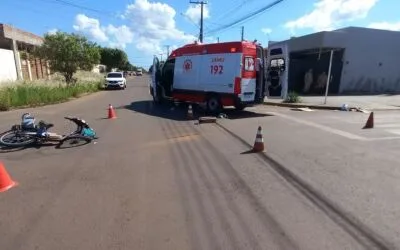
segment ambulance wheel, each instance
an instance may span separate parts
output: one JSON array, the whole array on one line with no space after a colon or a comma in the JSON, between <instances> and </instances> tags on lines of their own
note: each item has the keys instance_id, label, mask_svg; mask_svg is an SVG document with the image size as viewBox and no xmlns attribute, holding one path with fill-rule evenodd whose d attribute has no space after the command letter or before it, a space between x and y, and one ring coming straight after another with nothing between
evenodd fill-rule
<instances>
[{"instance_id":1,"label":"ambulance wheel","mask_svg":"<svg viewBox=\"0 0 400 250\"><path fill-rule=\"evenodd\" d=\"M153 96L153 102L158 105L159 103L160 105L160 98L154 95Z\"/></svg>"},{"instance_id":2,"label":"ambulance wheel","mask_svg":"<svg viewBox=\"0 0 400 250\"><path fill-rule=\"evenodd\" d=\"M155 104L160 104L161 102L160 97L158 95L159 91L158 88L156 93L154 93L154 90L150 89L152 90L151 93L152 93L153 101Z\"/></svg>"},{"instance_id":3,"label":"ambulance wheel","mask_svg":"<svg viewBox=\"0 0 400 250\"><path fill-rule=\"evenodd\" d=\"M221 109L221 104L219 96L215 95L213 95L209 97L207 101L207 111L211 112L212 113L218 113Z\"/></svg>"}]
</instances>

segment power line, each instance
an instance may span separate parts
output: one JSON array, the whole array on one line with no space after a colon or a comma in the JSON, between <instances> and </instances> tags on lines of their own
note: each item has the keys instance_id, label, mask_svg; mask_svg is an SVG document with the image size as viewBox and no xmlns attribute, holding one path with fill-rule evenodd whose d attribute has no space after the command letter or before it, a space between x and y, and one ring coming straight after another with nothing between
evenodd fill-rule
<instances>
[{"instance_id":1,"label":"power line","mask_svg":"<svg viewBox=\"0 0 400 250\"><path fill-rule=\"evenodd\" d=\"M185 17L194 25L198 28L200 28L200 25L196 23L189 17L185 14L184 13L180 13L181 15Z\"/></svg>"},{"instance_id":2,"label":"power line","mask_svg":"<svg viewBox=\"0 0 400 250\"><path fill-rule=\"evenodd\" d=\"M75 7L73 8L83 9L89 11L95 12L101 14L114 14L111 12L100 10L85 6L76 4L68 1L62 0L46 0L46 1L60 4L66 6Z\"/></svg>"},{"instance_id":3,"label":"power line","mask_svg":"<svg viewBox=\"0 0 400 250\"><path fill-rule=\"evenodd\" d=\"M256 16L280 3L285 0L277 0L265 6L264 7L242 17L228 24L224 25L220 27L207 32L207 34L215 33L216 32L227 29L233 27L233 26L241 23L244 22L249 19Z\"/></svg>"},{"instance_id":4,"label":"power line","mask_svg":"<svg viewBox=\"0 0 400 250\"><path fill-rule=\"evenodd\" d=\"M243 0L239 5L235 7L228 11L217 19L217 20L221 20L220 21L226 18L226 17L240 8L245 4L245 1Z\"/></svg>"}]
</instances>

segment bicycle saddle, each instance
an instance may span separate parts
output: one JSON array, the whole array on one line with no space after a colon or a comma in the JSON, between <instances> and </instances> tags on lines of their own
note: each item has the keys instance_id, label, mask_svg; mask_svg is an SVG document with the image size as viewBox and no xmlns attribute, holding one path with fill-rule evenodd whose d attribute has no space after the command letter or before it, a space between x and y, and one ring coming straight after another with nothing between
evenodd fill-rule
<instances>
[{"instance_id":1,"label":"bicycle saddle","mask_svg":"<svg viewBox=\"0 0 400 250\"><path fill-rule=\"evenodd\" d=\"M38 127L45 128L46 130L54 126L54 124L45 122L46 121L40 121L38 125L40 126Z\"/></svg>"}]
</instances>

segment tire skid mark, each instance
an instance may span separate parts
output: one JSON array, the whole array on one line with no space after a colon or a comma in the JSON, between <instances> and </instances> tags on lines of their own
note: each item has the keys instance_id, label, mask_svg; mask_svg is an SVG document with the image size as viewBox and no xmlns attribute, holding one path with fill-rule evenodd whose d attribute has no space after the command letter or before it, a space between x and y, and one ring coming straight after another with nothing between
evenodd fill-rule
<instances>
[{"instance_id":1,"label":"tire skid mark","mask_svg":"<svg viewBox=\"0 0 400 250\"><path fill-rule=\"evenodd\" d=\"M198 147L193 147L194 144L189 142L184 145L188 153L192 159L188 159L188 161L191 161L194 169L196 170L196 175L198 175L203 182L207 189L207 197L209 197L210 203L215 215L217 216L220 227L223 230L220 232L225 234L229 240L227 242L231 247L228 249L240 249L240 245L239 241L233 231L228 219L226 217L226 213L224 213L221 202L215 193L212 189L212 184L210 180L207 176L204 170L205 168L209 168L212 166L208 160L206 163L208 166L203 167L201 163L205 161L205 156L200 157L195 152L199 152ZM182 126L183 130L183 133L189 133L194 131L188 126ZM182 156L187 157L188 156Z\"/></svg>"},{"instance_id":2,"label":"tire skid mark","mask_svg":"<svg viewBox=\"0 0 400 250\"><path fill-rule=\"evenodd\" d=\"M183 175L184 171L184 164L181 159L175 143L173 141L169 141L169 150L171 154L172 163L174 167L175 171L175 180L178 185L181 199L180 198L181 203L184 213L185 219L185 223L188 227L191 245L194 249L198 250L205 249L201 241L201 237L198 236L201 234L200 226L201 222L196 223L194 214L195 210L194 205L190 201L190 187L185 186L184 180L185 176ZM167 120L159 120L165 138L169 138L171 133L171 128Z\"/></svg>"},{"instance_id":3,"label":"tire skid mark","mask_svg":"<svg viewBox=\"0 0 400 250\"><path fill-rule=\"evenodd\" d=\"M367 249L381 249L383 250L396 249L392 244L387 242L384 238L373 231L353 215L345 211L337 205L335 204L324 195L306 182L300 178L286 167L275 160L265 153L261 152L261 153L254 154L268 165L265 167L270 167L272 169L290 184L318 208L335 223L352 237L361 245ZM216 123L216 126L226 133L234 138L247 147L251 148L252 146L243 139L219 123Z\"/></svg>"},{"instance_id":4,"label":"tire skid mark","mask_svg":"<svg viewBox=\"0 0 400 250\"><path fill-rule=\"evenodd\" d=\"M216 162L213 163L210 157L209 148L207 149L200 143L204 143L205 140L202 136L202 141L194 142L192 147L189 145L190 150L199 152L202 158L198 160L203 160L206 164L206 169L210 172L218 186L226 203L226 207L233 213L241 231L245 235L247 240L250 245L251 249L261 249L260 245L257 239L250 228L239 208L234 200L234 197L228 192L230 192L227 187L224 183L221 178L214 169L213 166L216 165L221 168L221 169L234 183L238 180L231 174L229 169L227 169L226 165L221 165L220 163ZM224 228L228 227L229 230L233 230L230 228L229 221L223 216L223 212L221 216L225 222ZM217 197L213 204L218 205Z\"/></svg>"},{"instance_id":5,"label":"tire skid mark","mask_svg":"<svg viewBox=\"0 0 400 250\"><path fill-rule=\"evenodd\" d=\"M201 192L201 184L193 171L191 162L190 158L193 158L193 155L189 154L187 150L185 145L180 143L175 143L174 147L178 153L176 156L180 158L183 164L180 170L184 173L186 173L186 179L188 179L190 183L191 190L190 194L193 194L194 199L198 213L199 217L201 220L202 230L205 234L205 238L208 244L208 247L203 249L220 249L220 247L217 247L219 244L217 236L214 231L207 209L204 205L203 198ZM169 128L178 134L181 132L173 124L179 122L167 121Z\"/></svg>"},{"instance_id":6,"label":"tire skid mark","mask_svg":"<svg viewBox=\"0 0 400 250\"><path fill-rule=\"evenodd\" d=\"M224 168L225 173L238 183L243 192L242 197L248 201L248 205L253 208L252 210L256 211L255 216L259 217L259 220L263 222L262 225L266 231L271 233L277 241L276 243L283 249L298 249L298 247L293 240L286 233L283 229L254 194L251 189L241 177L231 164L218 150L209 140L203 136L200 136L205 146L203 152L208 151L218 163L218 165ZM245 229L246 236L253 241L254 237L240 212L240 210L234 202L231 196L224 185L222 181L211 166L210 169L217 180L221 184L221 188L224 190L225 198L229 204L232 211L235 213L236 217L239 221L241 227ZM204 160L209 162L209 158L205 157Z\"/></svg>"}]
</instances>

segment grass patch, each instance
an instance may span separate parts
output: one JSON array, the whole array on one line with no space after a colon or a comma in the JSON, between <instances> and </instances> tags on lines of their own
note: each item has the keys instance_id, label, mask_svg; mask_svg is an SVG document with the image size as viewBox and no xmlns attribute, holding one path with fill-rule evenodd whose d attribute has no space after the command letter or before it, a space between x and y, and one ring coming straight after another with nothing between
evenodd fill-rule
<instances>
[{"instance_id":1,"label":"grass patch","mask_svg":"<svg viewBox=\"0 0 400 250\"><path fill-rule=\"evenodd\" d=\"M5 84L4 87L0 87L0 111L6 111L12 108L29 107L39 106L58 103L68 101L69 99L78 97L84 94L98 92L101 88L101 76L97 79L94 78L89 81L83 81L78 78L78 82L72 86L66 86L63 82L55 80L56 81L47 80L41 83L35 82L28 82L9 84Z\"/></svg>"},{"instance_id":2,"label":"grass patch","mask_svg":"<svg viewBox=\"0 0 400 250\"><path fill-rule=\"evenodd\" d=\"M301 98L300 98L299 94L293 91L291 92L289 92L286 98L283 102L286 103L299 103L301 102Z\"/></svg>"}]
</instances>

